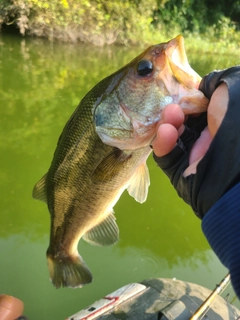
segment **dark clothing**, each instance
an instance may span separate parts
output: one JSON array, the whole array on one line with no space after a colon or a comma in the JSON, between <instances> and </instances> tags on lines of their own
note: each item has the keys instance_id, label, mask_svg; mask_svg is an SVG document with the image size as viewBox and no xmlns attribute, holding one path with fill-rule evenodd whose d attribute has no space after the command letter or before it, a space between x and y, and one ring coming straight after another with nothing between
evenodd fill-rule
<instances>
[{"instance_id":1,"label":"dark clothing","mask_svg":"<svg viewBox=\"0 0 240 320\"><path fill-rule=\"evenodd\" d=\"M202 224L203 231L211 246L223 264L229 269L233 286L239 299L240 297L240 159L240 66L236 66L222 71L215 71L204 77L201 82L199 89L210 99L213 93L220 83L225 82L228 88L229 96L228 108L225 116L208 150L197 166L197 172L187 177L183 177L183 173L189 165L189 153L193 144L201 134L201 132L207 124L207 118L205 113L199 117L191 118L186 122L186 129L179 139L175 148L167 155L163 157L154 156L155 161L168 176L179 195L186 202L190 205L199 218L203 219Z\"/></svg>"},{"instance_id":2,"label":"dark clothing","mask_svg":"<svg viewBox=\"0 0 240 320\"><path fill-rule=\"evenodd\" d=\"M240 159L240 120L240 66L221 71L211 73L203 78L199 88L210 99L213 93L220 83L224 82L227 84L229 92L229 106L224 119L218 131L207 152L197 167L197 173L184 178L182 174L189 165L189 153L193 144L200 135L202 131L207 124L207 118L205 113L199 117L195 118L190 118L186 123L186 128L183 134L179 139L176 147L167 155L163 157L158 157L154 154L154 159L163 171L167 174L178 193L186 203L190 204L197 216L202 219L205 214L215 203L222 196L238 182L240 182L240 164L234 159Z\"/></svg>"},{"instance_id":3,"label":"dark clothing","mask_svg":"<svg viewBox=\"0 0 240 320\"><path fill-rule=\"evenodd\" d=\"M240 299L240 183L238 183L221 198L216 203L205 215L202 221L202 229L209 243L223 265L228 268L230 272L232 285L239 299Z\"/></svg>"}]
</instances>

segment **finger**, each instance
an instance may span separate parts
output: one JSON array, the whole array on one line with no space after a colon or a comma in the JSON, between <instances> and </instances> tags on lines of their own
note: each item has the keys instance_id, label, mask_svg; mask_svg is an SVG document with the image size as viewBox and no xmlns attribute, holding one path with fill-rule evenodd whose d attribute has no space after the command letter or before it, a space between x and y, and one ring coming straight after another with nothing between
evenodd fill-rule
<instances>
[{"instance_id":1,"label":"finger","mask_svg":"<svg viewBox=\"0 0 240 320\"><path fill-rule=\"evenodd\" d=\"M175 145L179 135L178 130L172 125L167 123L165 124L161 124L158 129L156 138L153 140L152 145L154 152L156 156L161 157L169 153L173 149Z\"/></svg>"},{"instance_id":2,"label":"finger","mask_svg":"<svg viewBox=\"0 0 240 320\"><path fill-rule=\"evenodd\" d=\"M203 157L207 151L209 147L212 140L212 138L208 127L206 127L201 133L200 137L197 139L192 148L190 154L189 159L189 163L191 164L196 161Z\"/></svg>"},{"instance_id":3,"label":"finger","mask_svg":"<svg viewBox=\"0 0 240 320\"><path fill-rule=\"evenodd\" d=\"M183 176L185 177L191 174L195 174L197 170L197 166L199 162L206 153L218 129L221 124L224 117L226 113L229 99L227 85L223 82L214 92L211 98L208 109L208 127L203 130L200 136L193 146L190 153L189 160L189 167L184 171Z\"/></svg>"},{"instance_id":4,"label":"finger","mask_svg":"<svg viewBox=\"0 0 240 320\"><path fill-rule=\"evenodd\" d=\"M179 136L183 132L184 128L183 123L185 119L185 116L180 106L176 104L171 104L166 106L162 113L161 121L159 123L157 130L157 135L155 139L152 144L153 149L155 154L159 157L163 156L169 153L174 147Z\"/></svg>"},{"instance_id":5,"label":"finger","mask_svg":"<svg viewBox=\"0 0 240 320\"><path fill-rule=\"evenodd\" d=\"M185 116L180 106L176 104L168 104L164 109L162 113L162 123L167 123L171 124L176 128L178 129L183 123L185 119Z\"/></svg>"},{"instance_id":6,"label":"finger","mask_svg":"<svg viewBox=\"0 0 240 320\"><path fill-rule=\"evenodd\" d=\"M190 164L184 172L183 175L185 177L191 174L195 174L197 170L197 166L199 162L205 154L207 151L211 143L212 139L208 127L206 127L202 132L200 136L196 141L193 146L190 153L189 160L189 164Z\"/></svg>"},{"instance_id":7,"label":"finger","mask_svg":"<svg viewBox=\"0 0 240 320\"><path fill-rule=\"evenodd\" d=\"M199 159L195 161L188 167L187 168L183 173L183 177L186 177L192 174L195 174L197 171L197 166L200 161L203 158L199 158Z\"/></svg>"},{"instance_id":8,"label":"finger","mask_svg":"<svg viewBox=\"0 0 240 320\"><path fill-rule=\"evenodd\" d=\"M214 137L220 125L221 124L227 110L228 103L229 99L227 86L225 83L221 83L217 89L214 92L211 98L208 109L208 124L210 133L212 137Z\"/></svg>"}]
</instances>

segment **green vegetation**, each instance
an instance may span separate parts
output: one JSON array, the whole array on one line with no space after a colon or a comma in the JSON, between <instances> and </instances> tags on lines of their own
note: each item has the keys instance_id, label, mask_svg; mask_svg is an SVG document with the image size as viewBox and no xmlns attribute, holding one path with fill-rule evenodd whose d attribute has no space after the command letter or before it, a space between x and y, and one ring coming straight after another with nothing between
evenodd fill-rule
<instances>
[{"instance_id":1,"label":"green vegetation","mask_svg":"<svg viewBox=\"0 0 240 320\"><path fill-rule=\"evenodd\" d=\"M70 42L82 41L100 45L115 43L128 45L152 43L171 38L175 35L181 33L186 37L203 40L208 39L211 43L218 42L225 47L239 44L240 40L239 24L240 18L240 1L228 0L210 1L184 0L72 0L0 0L0 26L15 25L22 35L26 34L41 37L45 37L51 40L57 39Z\"/></svg>"}]
</instances>

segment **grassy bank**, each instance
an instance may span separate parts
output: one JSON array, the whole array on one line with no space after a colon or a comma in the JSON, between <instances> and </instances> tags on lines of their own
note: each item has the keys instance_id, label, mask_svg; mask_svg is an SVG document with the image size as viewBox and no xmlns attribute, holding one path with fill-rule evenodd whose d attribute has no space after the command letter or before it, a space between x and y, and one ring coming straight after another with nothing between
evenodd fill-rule
<instances>
[{"instance_id":1,"label":"grassy bank","mask_svg":"<svg viewBox=\"0 0 240 320\"><path fill-rule=\"evenodd\" d=\"M0 26L15 26L23 36L28 35L47 38L52 41L57 40L68 42L75 42L79 41L91 43L100 46L107 44L144 45L165 41L180 33L191 41L192 50L198 50L199 46L205 51L218 52L237 49L240 44L240 37L239 26L230 18L234 17L232 11L240 2L236 0L231 6L231 0L226 8L218 4L216 8L210 7L204 1L162 0L126 0L122 1L112 0L32 0L1 0L0 5ZM235 8L235 17L239 10Z\"/></svg>"}]
</instances>

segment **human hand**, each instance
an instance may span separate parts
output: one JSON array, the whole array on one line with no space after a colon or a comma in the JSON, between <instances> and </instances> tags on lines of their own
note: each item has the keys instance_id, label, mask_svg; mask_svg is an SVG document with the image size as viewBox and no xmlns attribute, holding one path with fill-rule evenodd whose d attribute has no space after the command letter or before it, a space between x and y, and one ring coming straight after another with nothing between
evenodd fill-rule
<instances>
[{"instance_id":1,"label":"human hand","mask_svg":"<svg viewBox=\"0 0 240 320\"><path fill-rule=\"evenodd\" d=\"M207 113L196 116L190 116L186 119L179 105L168 105L162 113L162 118L158 125L156 137L152 144L154 152L154 159L160 167L167 175L178 193L183 200L190 205L198 217L202 219L202 229L212 248L221 261L230 271L232 285L239 299L240 297L240 254L240 237L239 233L240 217L240 168L239 164L240 154L240 65L221 71L215 71L204 77L199 88L210 101Z\"/></svg>"},{"instance_id":2,"label":"human hand","mask_svg":"<svg viewBox=\"0 0 240 320\"><path fill-rule=\"evenodd\" d=\"M195 174L197 169L197 165L208 149L225 115L227 108L229 99L227 85L223 82L214 92L210 100L207 112L207 118L208 126L202 131L200 136L194 143L189 153L189 166L185 170L183 174L185 177L191 174ZM168 154L175 146L178 139L184 131L185 116L180 106L175 104L170 104L163 110L161 119L159 122L157 130L157 135L152 143L153 151L157 157L162 157Z\"/></svg>"},{"instance_id":3,"label":"human hand","mask_svg":"<svg viewBox=\"0 0 240 320\"><path fill-rule=\"evenodd\" d=\"M222 71L215 71L204 77L199 88L210 101L207 112L197 116L189 116L186 118L178 105L170 105L165 108L162 114L162 118L158 125L156 138L152 143L154 160L168 177L179 195L186 203L190 204L193 210L201 219L205 214L216 202L221 197L240 180L240 168L239 164L240 152L240 137L239 133L240 113L240 66L236 66Z\"/></svg>"}]
</instances>

